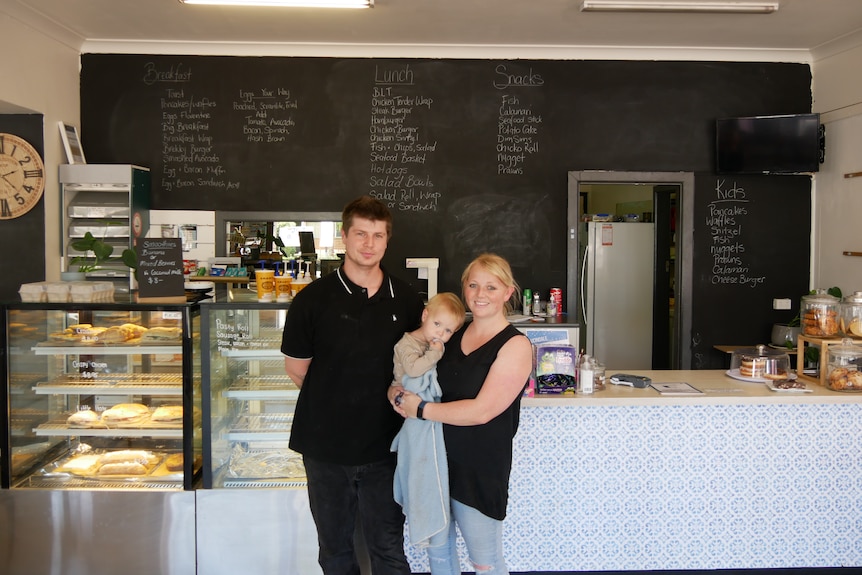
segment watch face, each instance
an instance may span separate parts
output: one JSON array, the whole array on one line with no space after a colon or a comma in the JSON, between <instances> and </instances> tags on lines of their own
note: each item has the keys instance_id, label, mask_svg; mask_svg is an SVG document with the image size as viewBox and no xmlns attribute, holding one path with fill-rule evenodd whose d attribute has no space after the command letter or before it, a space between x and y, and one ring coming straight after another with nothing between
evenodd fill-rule
<instances>
[{"instance_id":1,"label":"watch face","mask_svg":"<svg viewBox=\"0 0 862 575\"><path fill-rule=\"evenodd\" d=\"M36 150L26 141L15 135L0 133L0 219L12 219L23 215L31 210L38 202L42 195L44 188L44 168L42 160Z\"/></svg>"}]
</instances>

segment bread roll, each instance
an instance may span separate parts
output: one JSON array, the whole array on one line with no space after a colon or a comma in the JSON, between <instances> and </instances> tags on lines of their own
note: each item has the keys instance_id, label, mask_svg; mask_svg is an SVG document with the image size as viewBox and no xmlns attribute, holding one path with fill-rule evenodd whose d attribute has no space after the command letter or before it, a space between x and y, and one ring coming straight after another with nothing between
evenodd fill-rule
<instances>
[{"instance_id":1,"label":"bread roll","mask_svg":"<svg viewBox=\"0 0 862 575\"><path fill-rule=\"evenodd\" d=\"M102 465L114 463L139 463L143 465L151 465L159 458L150 451L140 450L121 450L106 453L101 456L99 462Z\"/></svg>"},{"instance_id":2,"label":"bread roll","mask_svg":"<svg viewBox=\"0 0 862 575\"><path fill-rule=\"evenodd\" d=\"M146 419L149 415L149 410L144 404L130 403L120 403L104 411L101 417L101 421L107 424L130 423L137 423Z\"/></svg>"},{"instance_id":3,"label":"bread roll","mask_svg":"<svg viewBox=\"0 0 862 575\"><path fill-rule=\"evenodd\" d=\"M183 453L175 453L168 456L166 460L165 465L168 471L183 471Z\"/></svg>"},{"instance_id":4,"label":"bread roll","mask_svg":"<svg viewBox=\"0 0 862 575\"><path fill-rule=\"evenodd\" d=\"M156 408L156 409L151 416L150 420L154 422L173 423L177 423L182 422L183 414L183 405L163 405Z\"/></svg>"},{"instance_id":5,"label":"bread roll","mask_svg":"<svg viewBox=\"0 0 862 575\"><path fill-rule=\"evenodd\" d=\"M83 428L98 427L100 424L100 416L95 412L91 410L82 410L73 414L67 418L67 426L75 428Z\"/></svg>"},{"instance_id":6,"label":"bread roll","mask_svg":"<svg viewBox=\"0 0 862 575\"><path fill-rule=\"evenodd\" d=\"M182 333L180 328L176 327L154 327L149 329L141 335L141 342L152 342L156 341L160 342L165 341L175 341L180 339Z\"/></svg>"},{"instance_id":7,"label":"bread roll","mask_svg":"<svg viewBox=\"0 0 862 575\"><path fill-rule=\"evenodd\" d=\"M99 468L98 475L145 475L148 470L147 466L137 462L120 462L118 463L112 463L102 464Z\"/></svg>"}]
</instances>

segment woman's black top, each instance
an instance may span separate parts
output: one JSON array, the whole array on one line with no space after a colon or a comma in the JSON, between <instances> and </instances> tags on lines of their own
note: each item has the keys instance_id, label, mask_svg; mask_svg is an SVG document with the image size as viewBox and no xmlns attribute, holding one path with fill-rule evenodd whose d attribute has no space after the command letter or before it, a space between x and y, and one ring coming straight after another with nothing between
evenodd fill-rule
<instances>
[{"instance_id":1,"label":"woman's black top","mask_svg":"<svg viewBox=\"0 0 862 575\"><path fill-rule=\"evenodd\" d=\"M458 501L476 509L489 517L500 520L505 519L508 497L508 484L512 459L512 440L519 426L520 393L508 408L486 424L469 426L443 425L443 429L449 468L450 496ZM442 402L476 398L501 348L512 337L526 337L513 326L509 325L481 347L465 356L461 349L461 342L466 326L454 334L446 346L446 351L437 366L438 380L442 389Z\"/></svg>"}]
</instances>

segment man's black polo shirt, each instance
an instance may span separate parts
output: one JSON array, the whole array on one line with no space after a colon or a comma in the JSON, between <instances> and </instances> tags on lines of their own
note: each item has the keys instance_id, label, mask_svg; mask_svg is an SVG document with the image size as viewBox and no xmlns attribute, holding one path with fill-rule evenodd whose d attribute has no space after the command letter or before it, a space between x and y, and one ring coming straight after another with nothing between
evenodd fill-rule
<instances>
[{"instance_id":1,"label":"man's black polo shirt","mask_svg":"<svg viewBox=\"0 0 862 575\"><path fill-rule=\"evenodd\" d=\"M384 272L383 284L373 297L368 298L366 290L351 282L340 268L311 283L297 294L288 311L281 350L288 357L312 360L299 395L290 440L291 449L318 460L347 465L358 465L381 460L389 455L391 442L404 420L391 409L386 393L393 376L393 347L405 332L414 330L420 325L423 301L407 283Z\"/></svg>"}]
</instances>

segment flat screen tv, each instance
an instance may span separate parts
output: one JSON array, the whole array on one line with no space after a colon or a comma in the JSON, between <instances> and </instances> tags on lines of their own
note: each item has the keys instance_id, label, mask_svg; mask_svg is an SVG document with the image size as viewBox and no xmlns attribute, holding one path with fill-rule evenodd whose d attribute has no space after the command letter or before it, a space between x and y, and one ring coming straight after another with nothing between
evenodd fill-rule
<instances>
[{"instance_id":1,"label":"flat screen tv","mask_svg":"<svg viewBox=\"0 0 862 575\"><path fill-rule=\"evenodd\" d=\"M822 147L819 114L807 114L744 117L717 119L716 124L716 171L721 174L769 173L773 174L815 172L820 168Z\"/></svg>"}]
</instances>

